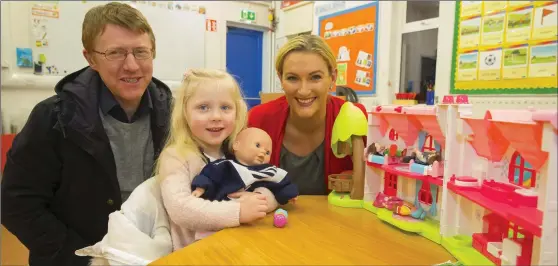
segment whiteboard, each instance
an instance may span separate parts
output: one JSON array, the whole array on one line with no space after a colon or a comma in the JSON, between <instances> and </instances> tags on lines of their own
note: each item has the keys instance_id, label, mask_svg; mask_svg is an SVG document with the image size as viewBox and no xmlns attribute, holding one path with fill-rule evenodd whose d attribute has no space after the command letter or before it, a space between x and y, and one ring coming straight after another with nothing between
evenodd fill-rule
<instances>
[{"instance_id":1,"label":"whiteboard","mask_svg":"<svg viewBox=\"0 0 558 266\"><path fill-rule=\"evenodd\" d=\"M139 1L133 5L146 17L154 32L156 41L156 56L153 67L154 71L153 76L161 80L181 80L186 68L200 68L205 66L205 15L189 10L170 9L165 5L152 6L146 2L141 5ZM88 65L82 54L83 46L81 41L82 25L85 14L92 7L109 3L108 1L58 1L59 18L30 16L32 19L40 18L45 27L47 46L37 47L36 42L37 29L31 21L31 43L29 47L33 47L33 55L43 54L47 57L45 66L55 66L59 73L50 74L64 76ZM49 75L49 71L45 68L44 73Z\"/></svg>"}]
</instances>

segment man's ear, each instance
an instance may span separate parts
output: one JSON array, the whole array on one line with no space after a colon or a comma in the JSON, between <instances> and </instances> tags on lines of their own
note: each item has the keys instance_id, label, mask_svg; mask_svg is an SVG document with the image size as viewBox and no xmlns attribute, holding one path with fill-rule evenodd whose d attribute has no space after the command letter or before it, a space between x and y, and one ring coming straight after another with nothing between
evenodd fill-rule
<instances>
[{"instance_id":1,"label":"man's ear","mask_svg":"<svg viewBox=\"0 0 558 266\"><path fill-rule=\"evenodd\" d=\"M82 52L84 57L87 61L89 65L92 69L96 70L96 66L97 66L94 59L92 54L90 53L85 49L84 48Z\"/></svg>"}]
</instances>

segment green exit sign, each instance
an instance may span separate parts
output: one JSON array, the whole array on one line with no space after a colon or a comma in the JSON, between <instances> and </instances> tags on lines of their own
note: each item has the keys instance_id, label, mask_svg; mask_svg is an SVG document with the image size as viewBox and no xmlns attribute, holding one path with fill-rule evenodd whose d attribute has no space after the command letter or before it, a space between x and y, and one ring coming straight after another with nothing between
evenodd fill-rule
<instances>
[{"instance_id":1,"label":"green exit sign","mask_svg":"<svg viewBox=\"0 0 558 266\"><path fill-rule=\"evenodd\" d=\"M256 19L256 15L254 11L243 9L241 12L241 20L250 21L255 21Z\"/></svg>"}]
</instances>

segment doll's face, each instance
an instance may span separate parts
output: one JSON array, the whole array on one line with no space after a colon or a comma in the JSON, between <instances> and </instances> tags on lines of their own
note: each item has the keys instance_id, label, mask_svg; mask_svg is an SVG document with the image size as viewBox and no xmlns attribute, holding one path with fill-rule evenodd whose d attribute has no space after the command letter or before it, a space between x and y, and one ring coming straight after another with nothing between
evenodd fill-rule
<instances>
[{"instance_id":1,"label":"doll's face","mask_svg":"<svg viewBox=\"0 0 558 266\"><path fill-rule=\"evenodd\" d=\"M376 147L376 151L379 153L384 152L382 151L386 148L384 146L378 143L374 143L374 144Z\"/></svg>"},{"instance_id":2,"label":"doll's face","mask_svg":"<svg viewBox=\"0 0 558 266\"><path fill-rule=\"evenodd\" d=\"M272 150L272 141L269 135L264 131L260 129L256 128L247 128L239 133L235 142L233 145L234 154L237 160L241 163L249 166L254 165L265 164L269 163Z\"/></svg>"}]
</instances>

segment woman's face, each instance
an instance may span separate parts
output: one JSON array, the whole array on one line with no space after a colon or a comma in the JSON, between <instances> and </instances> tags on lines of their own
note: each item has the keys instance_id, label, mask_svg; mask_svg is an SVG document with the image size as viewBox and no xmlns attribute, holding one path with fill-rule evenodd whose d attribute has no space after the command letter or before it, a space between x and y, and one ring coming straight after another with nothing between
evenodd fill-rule
<instances>
[{"instance_id":1,"label":"woman's face","mask_svg":"<svg viewBox=\"0 0 558 266\"><path fill-rule=\"evenodd\" d=\"M318 114L321 110L325 110L326 106L327 95L335 80L336 71L330 76L326 61L318 54L310 52L291 52L285 58L283 66L283 73L281 79L281 83L291 110L295 114L299 117L304 118L312 117Z\"/></svg>"}]
</instances>

